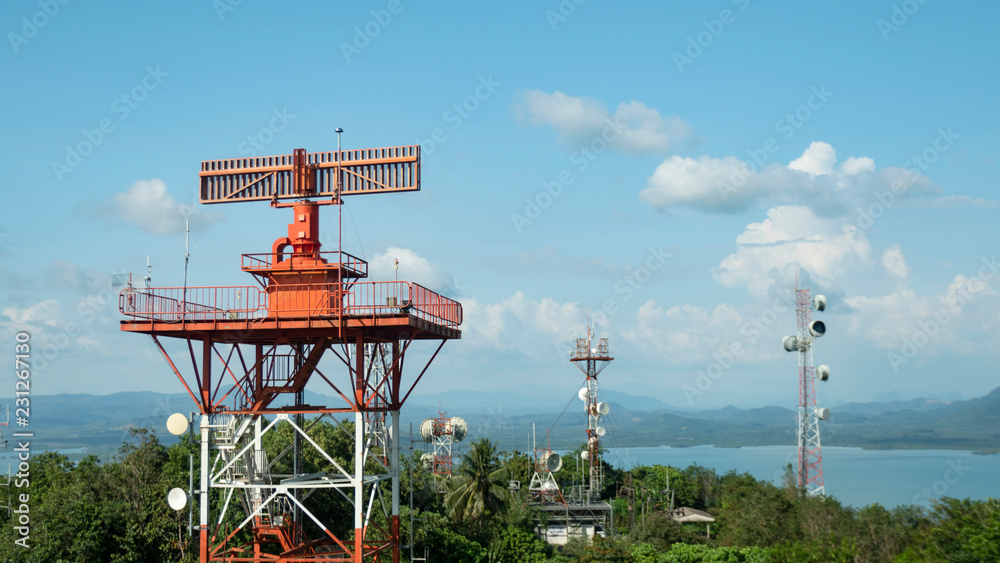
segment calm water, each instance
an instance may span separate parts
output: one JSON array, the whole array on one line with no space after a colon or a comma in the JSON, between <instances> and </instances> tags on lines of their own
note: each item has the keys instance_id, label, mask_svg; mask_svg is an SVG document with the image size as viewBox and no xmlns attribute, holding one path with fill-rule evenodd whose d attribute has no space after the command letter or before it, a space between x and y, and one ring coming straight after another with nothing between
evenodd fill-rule
<instances>
[{"instance_id":1,"label":"calm water","mask_svg":"<svg viewBox=\"0 0 1000 563\"><path fill-rule=\"evenodd\" d=\"M826 493L847 504L859 507L874 503L889 507L905 504L918 504L929 506L929 499L943 496L979 499L1000 498L1000 455L973 455L970 451L950 450L867 450L843 447L823 447L822 463ZM721 474L731 469L749 473L757 478L779 483L786 464L795 462L796 448L788 446L773 446L730 448L717 448L710 446L676 448L664 447L610 448L605 459L617 467L660 464L684 468L693 463L712 468Z\"/></svg>"}]
</instances>

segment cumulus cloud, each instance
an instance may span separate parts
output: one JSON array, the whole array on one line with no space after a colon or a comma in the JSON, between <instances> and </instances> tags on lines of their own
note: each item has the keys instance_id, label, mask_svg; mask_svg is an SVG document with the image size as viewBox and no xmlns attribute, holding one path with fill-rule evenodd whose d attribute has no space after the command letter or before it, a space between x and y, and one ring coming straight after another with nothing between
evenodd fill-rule
<instances>
[{"instance_id":1,"label":"cumulus cloud","mask_svg":"<svg viewBox=\"0 0 1000 563\"><path fill-rule=\"evenodd\" d=\"M706 361L721 348L727 348L731 342L735 342L744 318L730 305L723 303L710 310L691 305L679 305L666 308L657 306L654 300L649 300L640 307L636 314L634 327L622 333L623 338L644 351L683 363L689 362Z\"/></svg>"},{"instance_id":2,"label":"cumulus cloud","mask_svg":"<svg viewBox=\"0 0 1000 563\"><path fill-rule=\"evenodd\" d=\"M514 351L530 356L558 355L562 358L567 357L569 341L580 335L587 315L579 304L574 302L562 303L550 298L530 299L519 290L511 296L495 303L486 303L474 298L463 301L464 316L463 331L463 344L471 348L487 348L507 352ZM608 327L598 323L604 330Z\"/></svg>"},{"instance_id":3,"label":"cumulus cloud","mask_svg":"<svg viewBox=\"0 0 1000 563\"><path fill-rule=\"evenodd\" d=\"M369 262L369 277L373 280L381 281L396 279L395 261L399 260L398 279L418 284L437 292L452 293L455 289L452 276L440 266L431 262L410 249L390 245L384 253L376 254Z\"/></svg>"},{"instance_id":4,"label":"cumulus cloud","mask_svg":"<svg viewBox=\"0 0 1000 563\"><path fill-rule=\"evenodd\" d=\"M737 237L737 251L723 259L713 273L716 279L728 287L746 286L751 293L759 297L766 296L774 283L786 283L790 272L799 267L807 271L815 283L822 287L836 287L838 278L854 265L871 263L871 246L864 234L856 227L836 219L818 217L810 208L802 206L781 206L769 210L765 220L747 225L743 233Z\"/></svg>"},{"instance_id":5,"label":"cumulus cloud","mask_svg":"<svg viewBox=\"0 0 1000 563\"><path fill-rule=\"evenodd\" d=\"M927 177L896 167L876 168L874 161L867 157L849 157L838 165L834 148L824 142L814 142L800 156L787 165L772 162L760 167L732 156L720 158L704 156L696 158L670 156L661 163L647 180L647 185L639 197L661 212L680 205L707 212L724 213L740 212L757 205L805 205L821 216L839 216L872 199L874 194L894 187L897 199L924 197L935 195L941 191Z\"/></svg>"},{"instance_id":6,"label":"cumulus cloud","mask_svg":"<svg viewBox=\"0 0 1000 563\"><path fill-rule=\"evenodd\" d=\"M204 232L211 224L225 221L224 215L217 212L208 212L192 204L179 203L169 192L163 181L155 179L137 181L124 192L116 194L108 201L96 210L95 215L111 224L124 223L134 225L149 233L157 235L171 235L180 234L185 231L185 221L189 219L192 232Z\"/></svg>"},{"instance_id":7,"label":"cumulus cloud","mask_svg":"<svg viewBox=\"0 0 1000 563\"><path fill-rule=\"evenodd\" d=\"M570 96L558 91L549 93L538 90L527 90L522 93L522 100L515 106L518 122L538 126L551 126L559 132L562 141L573 147L587 145L596 139L602 139L621 152L629 154L648 153L664 153L678 140L690 136L691 130L687 123L675 116L663 118L657 110L636 101L621 103L612 114L603 103L591 98Z\"/></svg>"},{"instance_id":8,"label":"cumulus cloud","mask_svg":"<svg viewBox=\"0 0 1000 563\"><path fill-rule=\"evenodd\" d=\"M882 258L882 264L891 275L901 278L905 278L909 274L910 270L906 263L901 249L899 245L892 245L884 251Z\"/></svg>"}]
</instances>

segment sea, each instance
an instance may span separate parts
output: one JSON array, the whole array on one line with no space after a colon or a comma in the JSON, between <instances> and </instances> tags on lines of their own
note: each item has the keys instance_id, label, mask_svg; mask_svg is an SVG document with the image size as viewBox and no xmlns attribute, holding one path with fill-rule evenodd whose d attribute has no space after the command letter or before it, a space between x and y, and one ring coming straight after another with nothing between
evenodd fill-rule
<instances>
[{"instance_id":1,"label":"sea","mask_svg":"<svg viewBox=\"0 0 1000 563\"><path fill-rule=\"evenodd\" d=\"M825 493L844 504L860 508L875 503L890 508L901 505L931 506L932 499L943 497L981 499L1000 498L1000 455L979 455L963 450L871 450L847 447L822 447L822 465ZM726 448L699 446L681 448L663 446L653 447L607 448L605 460L619 468L629 468L641 465L667 465L683 469L694 463L716 470L720 475L732 470L742 473L749 473L756 478L780 484L787 463L795 464L796 450L795 446L769 446Z\"/></svg>"}]
</instances>

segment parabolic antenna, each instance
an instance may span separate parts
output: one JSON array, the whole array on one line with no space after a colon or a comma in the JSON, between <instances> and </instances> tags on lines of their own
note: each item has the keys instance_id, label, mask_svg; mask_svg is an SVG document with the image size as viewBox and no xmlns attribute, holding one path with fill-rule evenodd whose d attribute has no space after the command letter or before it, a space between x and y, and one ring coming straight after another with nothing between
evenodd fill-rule
<instances>
[{"instance_id":1,"label":"parabolic antenna","mask_svg":"<svg viewBox=\"0 0 1000 563\"><path fill-rule=\"evenodd\" d=\"M460 441L464 439L468 432L468 426L465 420L460 417L452 417L450 421L453 439L456 441Z\"/></svg>"},{"instance_id":2,"label":"parabolic antenna","mask_svg":"<svg viewBox=\"0 0 1000 563\"><path fill-rule=\"evenodd\" d=\"M425 468L430 469L433 467L434 455L430 453L424 453L421 457L421 462Z\"/></svg>"},{"instance_id":3,"label":"parabolic antenna","mask_svg":"<svg viewBox=\"0 0 1000 563\"><path fill-rule=\"evenodd\" d=\"M828 381L830 374L830 370L829 366L825 365L817 366L815 372L817 377L822 381Z\"/></svg>"},{"instance_id":4,"label":"parabolic antenna","mask_svg":"<svg viewBox=\"0 0 1000 563\"><path fill-rule=\"evenodd\" d=\"M606 433L606 429L602 426L598 426L595 431L598 437L599 436L603 437Z\"/></svg>"},{"instance_id":5,"label":"parabolic antenna","mask_svg":"<svg viewBox=\"0 0 1000 563\"><path fill-rule=\"evenodd\" d=\"M812 303L815 310L821 312L825 310L826 304L826 297L823 295L816 295L813 299Z\"/></svg>"},{"instance_id":6,"label":"parabolic antenna","mask_svg":"<svg viewBox=\"0 0 1000 563\"><path fill-rule=\"evenodd\" d=\"M587 388L581 388L578 392L578 398L583 401L587 400L589 396L589 392Z\"/></svg>"},{"instance_id":7,"label":"parabolic antenna","mask_svg":"<svg viewBox=\"0 0 1000 563\"><path fill-rule=\"evenodd\" d=\"M562 466L562 462L561 457L557 452L547 451L541 457L542 466L549 472L556 472L560 470Z\"/></svg>"},{"instance_id":8,"label":"parabolic antenna","mask_svg":"<svg viewBox=\"0 0 1000 563\"><path fill-rule=\"evenodd\" d=\"M186 506L188 499L187 492L180 488L172 488L169 492L167 497L168 505L176 511L180 511Z\"/></svg>"},{"instance_id":9,"label":"parabolic antenna","mask_svg":"<svg viewBox=\"0 0 1000 563\"><path fill-rule=\"evenodd\" d=\"M809 326L809 330L810 334L814 337L821 337L826 331L825 322L817 320L811 322Z\"/></svg>"},{"instance_id":10,"label":"parabolic antenna","mask_svg":"<svg viewBox=\"0 0 1000 563\"><path fill-rule=\"evenodd\" d=\"M584 461L589 460L589 451L587 450L585 450L581 452L580 456Z\"/></svg>"},{"instance_id":11,"label":"parabolic antenna","mask_svg":"<svg viewBox=\"0 0 1000 563\"><path fill-rule=\"evenodd\" d=\"M597 413L603 416L608 415L610 411L610 405L605 402L600 402L596 404Z\"/></svg>"},{"instance_id":12,"label":"parabolic antenna","mask_svg":"<svg viewBox=\"0 0 1000 563\"><path fill-rule=\"evenodd\" d=\"M420 435L423 440L427 442L432 442L434 435L434 419L426 419L420 424L419 431Z\"/></svg>"},{"instance_id":13,"label":"parabolic antenna","mask_svg":"<svg viewBox=\"0 0 1000 563\"><path fill-rule=\"evenodd\" d=\"M794 352L798 350L798 340L797 336L791 335L793 336L787 336L783 338L782 343L783 348L788 352Z\"/></svg>"},{"instance_id":14,"label":"parabolic antenna","mask_svg":"<svg viewBox=\"0 0 1000 563\"><path fill-rule=\"evenodd\" d=\"M184 434L188 428L188 417L180 413L174 413L167 420L167 428L170 433L177 436Z\"/></svg>"},{"instance_id":15,"label":"parabolic antenna","mask_svg":"<svg viewBox=\"0 0 1000 563\"><path fill-rule=\"evenodd\" d=\"M824 408L820 408L816 411L818 419L824 420L828 420L831 414L828 408L822 407Z\"/></svg>"}]
</instances>

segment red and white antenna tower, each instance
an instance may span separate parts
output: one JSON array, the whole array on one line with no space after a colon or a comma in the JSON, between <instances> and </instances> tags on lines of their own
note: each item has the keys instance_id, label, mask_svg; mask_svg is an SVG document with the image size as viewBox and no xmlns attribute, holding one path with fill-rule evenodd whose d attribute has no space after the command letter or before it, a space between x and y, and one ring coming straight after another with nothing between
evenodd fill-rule
<instances>
[{"instance_id":1,"label":"red and white antenna tower","mask_svg":"<svg viewBox=\"0 0 1000 563\"><path fill-rule=\"evenodd\" d=\"M817 407L816 390L816 379L823 381L828 380L830 371L828 365L813 366L813 340L826 333L825 322L811 320L811 310L824 311L826 306L826 299L822 294L810 299L810 290L796 288L797 335L785 337L782 342L783 348L789 352L798 352L799 376L799 397L797 427L797 445L798 449L796 473L798 487L803 490L810 496L825 494L822 466L822 462L819 421L828 419L830 415L829 409Z\"/></svg>"},{"instance_id":2,"label":"red and white antenna tower","mask_svg":"<svg viewBox=\"0 0 1000 563\"><path fill-rule=\"evenodd\" d=\"M126 288L120 295L121 331L150 335L172 371L200 411L200 485L195 496L198 502L199 562L218 561L329 562L399 561L400 409L446 342L461 337L462 305L415 283L404 281L368 281L368 262L342 251L339 226L337 250L321 250L319 207L340 204L345 196L420 190L420 147L410 146L341 151L338 135L338 151L313 153L298 148L290 155L204 161L200 173L200 200L204 205L258 201L293 212L286 236L275 239L268 252L242 255L241 269L255 277L257 283L240 286ZM340 428L353 434L353 459L348 464L329 453L307 431L324 416L339 425L340 417L353 415L354 425ZM294 444L271 460L263 444L266 433L275 433L279 422L292 428ZM423 368L415 378L404 379L404 358L420 343L430 343L430 354L421 354ZM337 494L351 505L335 519L352 524L334 526L324 517L323 498ZM303 391L309 383L337 398L334 405L305 405ZM185 490L175 488L167 499L176 511L189 502ZM319 470L307 473L303 450L310 450ZM287 458L291 473L276 473L277 462ZM215 491L225 502L210 502ZM171 431L187 427L183 418ZM333 365L319 368L324 357ZM182 345L166 346L168 338ZM307 426L304 416L316 417Z\"/></svg>"},{"instance_id":3,"label":"red and white antenna tower","mask_svg":"<svg viewBox=\"0 0 1000 563\"><path fill-rule=\"evenodd\" d=\"M614 358L610 357L608 342L608 338L601 338L595 342L592 327L588 326L587 338L578 338L570 359L586 376L586 386L580 389L578 396L585 404L585 410L588 420L587 434L588 440L588 449L580 454L590 469L584 492L587 502L593 502L600 498L600 491L603 486L603 466L601 460L600 438L607 432L600 424L602 417L608 414L610 409L608 403L598 402L598 385L597 376Z\"/></svg>"},{"instance_id":4,"label":"red and white antenna tower","mask_svg":"<svg viewBox=\"0 0 1000 563\"><path fill-rule=\"evenodd\" d=\"M438 417L425 419L421 424L419 429L422 439L433 445L434 450L432 456L425 458L429 463L433 474L439 478L435 480L435 488L440 494L446 491L446 480L452 476L453 466L453 445L463 440L468 432L468 426L465 420L460 417L448 417L446 412L438 411Z\"/></svg>"}]
</instances>

